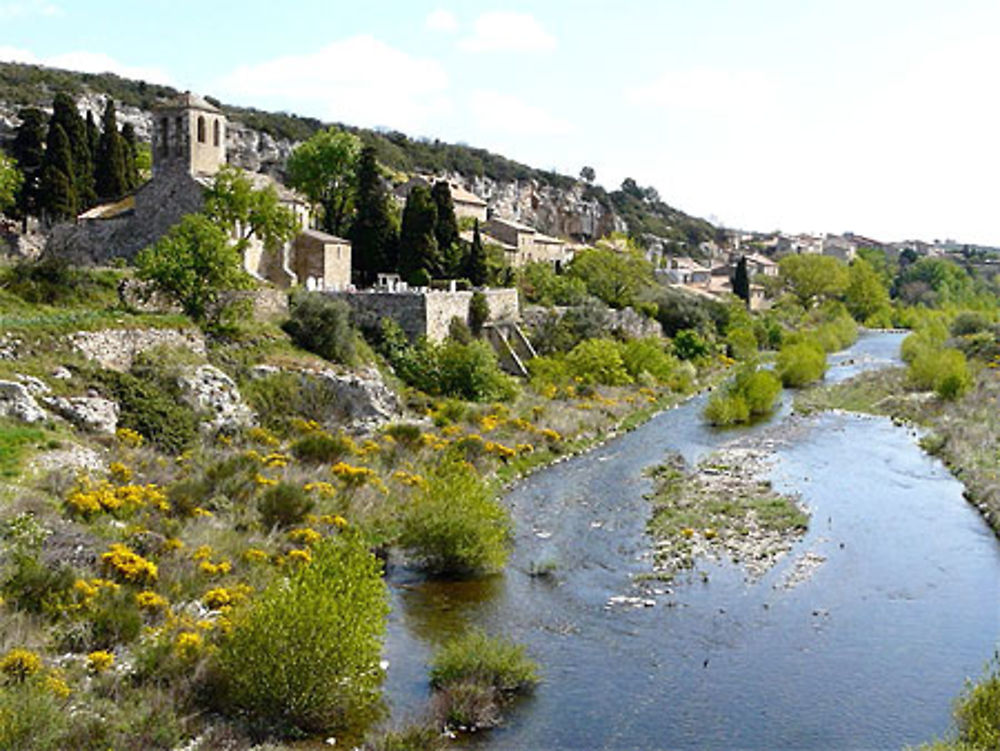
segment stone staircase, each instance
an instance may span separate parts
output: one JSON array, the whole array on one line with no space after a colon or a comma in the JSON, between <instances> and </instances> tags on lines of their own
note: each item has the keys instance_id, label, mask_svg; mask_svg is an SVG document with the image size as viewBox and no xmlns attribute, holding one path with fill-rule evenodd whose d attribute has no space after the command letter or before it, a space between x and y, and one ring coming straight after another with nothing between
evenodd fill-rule
<instances>
[{"instance_id":1,"label":"stone staircase","mask_svg":"<svg viewBox=\"0 0 1000 751\"><path fill-rule=\"evenodd\" d=\"M529 376L526 363L537 355L530 342L517 323L513 322L495 322L484 325L482 331L484 337L496 351L501 368L510 374L521 377Z\"/></svg>"}]
</instances>

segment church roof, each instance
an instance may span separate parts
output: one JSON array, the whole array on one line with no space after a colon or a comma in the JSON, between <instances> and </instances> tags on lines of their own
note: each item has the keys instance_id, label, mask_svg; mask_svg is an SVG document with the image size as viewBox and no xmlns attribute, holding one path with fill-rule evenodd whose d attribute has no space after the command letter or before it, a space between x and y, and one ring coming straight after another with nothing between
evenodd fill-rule
<instances>
[{"instance_id":1,"label":"church roof","mask_svg":"<svg viewBox=\"0 0 1000 751\"><path fill-rule=\"evenodd\" d=\"M221 110L199 95L187 91L176 96L170 99L159 102L153 105L153 109L194 109L201 110L216 114L223 114Z\"/></svg>"}]
</instances>

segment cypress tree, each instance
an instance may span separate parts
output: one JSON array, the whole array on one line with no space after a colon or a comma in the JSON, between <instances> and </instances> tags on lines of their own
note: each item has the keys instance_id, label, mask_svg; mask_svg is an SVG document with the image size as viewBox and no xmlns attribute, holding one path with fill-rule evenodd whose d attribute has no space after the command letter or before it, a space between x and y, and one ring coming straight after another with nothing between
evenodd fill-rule
<instances>
[{"instance_id":1,"label":"cypress tree","mask_svg":"<svg viewBox=\"0 0 1000 751\"><path fill-rule=\"evenodd\" d=\"M750 299L750 287L746 256L741 256L736 266L732 282L734 294L741 298L748 307Z\"/></svg>"},{"instance_id":2,"label":"cypress tree","mask_svg":"<svg viewBox=\"0 0 1000 751\"><path fill-rule=\"evenodd\" d=\"M129 190L133 190L138 187L140 178L138 170L137 159L138 155L137 150L137 140L134 127L131 123L126 122L121 129L121 136L124 142L126 182Z\"/></svg>"},{"instance_id":3,"label":"cypress tree","mask_svg":"<svg viewBox=\"0 0 1000 751\"><path fill-rule=\"evenodd\" d=\"M428 281L440 272L440 266L437 243L434 232L437 218L436 207L429 190L425 186L417 185L412 188L406 202L403 213L400 235L399 272L407 281L416 284Z\"/></svg>"},{"instance_id":4,"label":"cypress tree","mask_svg":"<svg viewBox=\"0 0 1000 751\"><path fill-rule=\"evenodd\" d=\"M435 235L444 271L447 276L458 276L462 270L463 253L459 240L459 232L450 187L446 181L437 181L431 191L437 210L437 221L435 227Z\"/></svg>"},{"instance_id":5,"label":"cypress tree","mask_svg":"<svg viewBox=\"0 0 1000 751\"><path fill-rule=\"evenodd\" d=\"M487 282L488 272L486 252L481 239L478 220L476 220L474 225L473 238L467 262L466 276L475 287L484 286Z\"/></svg>"},{"instance_id":6,"label":"cypress tree","mask_svg":"<svg viewBox=\"0 0 1000 751\"><path fill-rule=\"evenodd\" d=\"M42 171L39 200L41 211L47 221L58 221L75 217L78 207L78 201L74 186L73 161L69 138L60 124L57 123L50 127Z\"/></svg>"},{"instance_id":7,"label":"cypress tree","mask_svg":"<svg viewBox=\"0 0 1000 751\"><path fill-rule=\"evenodd\" d=\"M39 194L44 156L45 130L45 114L37 108L24 108L17 113L22 123L18 126L11 149L11 153L24 177L24 181L18 199L17 209L23 223L23 229L26 230L28 215L37 215L39 211Z\"/></svg>"},{"instance_id":8,"label":"cypress tree","mask_svg":"<svg viewBox=\"0 0 1000 751\"><path fill-rule=\"evenodd\" d=\"M123 137L118 133L114 101L109 96L102 119L102 127L95 159L95 182L98 196L104 201L117 200L127 193L129 189L126 172L126 147Z\"/></svg>"},{"instance_id":9,"label":"cypress tree","mask_svg":"<svg viewBox=\"0 0 1000 751\"><path fill-rule=\"evenodd\" d=\"M395 269L397 239L389 207L388 198L378 171L374 147L368 146L361 151L357 169L355 202L357 211L350 233L352 242L352 264L364 282L371 282L377 273Z\"/></svg>"},{"instance_id":10,"label":"cypress tree","mask_svg":"<svg viewBox=\"0 0 1000 751\"><path fill-rule=\"evenodd\" d=\"M96 202L96 195L94 189L92 156L88 141L87 128L84 119L80 116L74 101L67 93L59 92L53 100L53 112L49 126L51 132L56 124L60 125L68 139L72 161L72 180L78 209L88 208Z\"/></svg>"},{"instance_id":11,"label":"cypress tree","mask_svg":"<svg viewBox=\"0 0 1000 751\"><path fill-rule=\"evenodd\" d=\"M85 120L85 127L87 138L87 143L92 159L95 163L96 168L96 156L99 148L99 144L101 133L94 119L92 112L88 109Z\"/></svg>"}]
</instances>

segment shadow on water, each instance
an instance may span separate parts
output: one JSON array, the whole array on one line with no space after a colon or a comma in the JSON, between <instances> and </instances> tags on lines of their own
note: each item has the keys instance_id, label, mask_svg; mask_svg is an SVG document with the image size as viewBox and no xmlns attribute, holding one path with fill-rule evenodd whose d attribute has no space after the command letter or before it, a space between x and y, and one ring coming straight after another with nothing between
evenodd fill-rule
<instances>
[{"instance_id":1,"label":"shadow on water","mask_svg":"<svg viewBox=\"0 0 1000 751\"><path fill-rule=\"evenodd\" d=\"M702 424L703 395L659 415L640 428L583 456L541 471L515 487L506 498L516 525L516 545L505 575L474 582L425 581L396 571L390 575L393 607L385 656L391 663L385 690L396 715L417 715L427 702L427 660L440 639L475 625L525 643L542 666L544 681L532 698L511 710L506 726L475 740L494 749L832 748L898 748L945 732L951 700L992 653L1000 626L994 595L1000 585L1000 553L995 538L961 497L961 487L938 462L921 454L912 434L881 419L828 414L806 420L789 416L789 397L773 420L736 432L717 432ZM605 609L609 596L632 593L631 576L649 570L644 526L650 509L643 495L651 488L642 471L675 450L692 462L735 437L758 434L779 425L795 429L794 439L779 447L773 479L780 489L798 492L814 513L808 534L782 563L755 585L746 584L739 570L728 564L699 564L696 574L661 591L653 608ZM896 362L901 335L873 333L831 359L830 381ZM778 584L794 557L808 551L826 558L811 580L789 591ZM531 576L540 564L553 567L551 577Z\"/></svg>"}]
</instances>

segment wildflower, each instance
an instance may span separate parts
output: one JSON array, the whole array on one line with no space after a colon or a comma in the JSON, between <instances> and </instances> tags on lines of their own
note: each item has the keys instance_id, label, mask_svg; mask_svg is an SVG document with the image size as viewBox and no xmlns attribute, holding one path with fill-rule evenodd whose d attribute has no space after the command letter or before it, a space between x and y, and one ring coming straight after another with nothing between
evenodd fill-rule
<instances>
[{"instance_id":1,"label":"wildflower","mask_svg":"<svg viewBox=\"0 0 1000 751\"><path fill-rule=\"evenodd\" d=\"M494 454L505 462L510 458L516 456L516 451L502 444L494 442L486 442L485 447L487 453Z\"/></svg>"},{"instance_id":2,"label":"wildflower","mask_svg":"<svg viewBox=\"0 0 1000 751\"><path fill-rule=\"evenodd\" d=\"M561 436L558 432L550 428L546 428L539 431L539 434L548 441L553 443L561 440Z\"/></svg>"},{"instance_id":3,"label":"wildflower","mask_svg":"<svg viewBox=\"0 0 1000 751\"><path fill-rule=\"evenodd\" d=\"M330 498L335 495L336 491L333 485L327 482L319 481L304 484L304 490L311 492L315 491L321 496L325 498Z\"/></svg>"},{"instance_id":4,"label":"wildflower","mask_svg":"<svg viewBox=\"0 0 1000 751\"><path fill-rule=\"evenodd\" d=\"M516 446L516 451L521 454L530 454L534 452L534 446L529 443L517 443Z\"/></svg>"},{"instance_id":5,"label":"wildflower","mask_svg":"<svg viewBox=\"0 0 1000 751\"><path fill-rule=\"evenodd\" d=\"M274 452L267 455L263 458L263 465L269 468L283 468L287 466L289 462L289 458L287 455L280 453Z\"/></svg>"},{"instance_id":6,"label":"wildflower","mask_svg":"<svg viewBox=\"0 0 1000 751\"><path fill-rule=\"evenodd\" d=\"M121 462L113 462L108 467L109 473L114 480L121 483L127 483L132 479L133 473L131 469Z\"/></svg>"},{"instance_id":7,"label":"wildflower","mask_svg":"<svg viewBox=\"0 0 1000 751\"><path fill-rule=\"evenodd\" d=\"M427 487L427 480L420 474L407 472L403 470L398 470L393 473L393 478L405 485L409 487Z\"/></svg>"},{"instance_id":8,"label":"wildflower","mask_svg":"<svg viewBox=\"0 0 1000 751\"><path fill-rule=\"evenodd\" d=\"M182 549L184 546L184 542L178 538L172 537L164 540L162 547L165 552L169 552Z\"/></svg>"},{"instance_id":9,"label":"wildflower","mask_svg":"<svg viewBox=\"0 0 1000 751\"><path fill-rule=\"evenodd\" d=\"M243 552L243 559L249 562L262 562L267 560L269 556L267 552L256 548L250 548Z\"/></svg>"},{"instance_id":10,"label":"wildflower","mask_svg":"<svg viewBox=\"0 0 1000 751\"><path fill-rule=\"evenodd\" d=\"M201 650L203 643L202 637L198 632L186 631L178 634L174 644L174 650L176 655L183 660L192 660L196 658Z\"/></svg>"},{"instance_id":11,"label":"wildflower","mask_svg":"<svg viewBox=\"0 0 1000 751\"><path fill-rule=\"evenodd\" d=\"M339 462L333 466L331 471L348 486L359 486L364 484L375 477L376 473L371 468L360 466L353 466L343 462Z\"/></svg>"},{"instance_id":12,"label":"wildflower","mask_svg":"<svg viewBox=\"0 0 1000 751\"><path fill-rule=\"evenodd\" d=\"M208 560L212 555L213 551L212 547L208 545L202 545L195 549L195 550L191 555L192 559L196 561Z\"/></svg>"},{"instance_id":13,"label":"wildflower","mask_svg":"<svg viewBox=\"0 0 1000 751\"><path fill-rule=\"evenodd\" d=\"M343 517L339 515L332 515L326 514L319 517L318 522L324 524L341 528L347 526L347 520Z\"/></svg>"},{"instance_id":14,"label":"wildflower","mask_svg":"<svg viewBox=\"0 0 1000 751\"><path fill-rule=\"evenodd\" d=\"M88 654L87 659L87 666L89 671L95 673L102 673L109 669L114 664L114 658L113 654L104 650L98 650Z\"/></svg>"},{"instance_id":15,"label":"wildflower","mask_svg":"<svg viewBox=\"0 0 1000 751\"><path fill-rule=\"evenodd\" d=\"M703 533L705 538L710 540L716 538L718 533L716 529L710 528L706 528Z\"/></svg>"},{"instance_id":16,"label":"wildflower","mask_svg":"<svg viewBox=\"0 0 1000 751\"><path fill-rule=\"evenodd\" d=\"M309 564L312 560L312 553L307 549L290 549L287 554L287 558L289 562L301 564Z\"/></svg>"},{"instance_id":17,"label":"wildflower","mask_svg":"<svg viewBox=\"0 0 1000 751\"><path fill-rule=\"evenodd\" d=\"M131 429L125 427L121 427L116 430L116 439L123 445L132 448L137 448L142 446L144 439L142 435Z\"/></svg>"},{"instance_id":18,"label":"wildflower","mask_svg":"<svg viewBox=\"0 0 1000 751\"><path fill-rule=\"evenodd\" d=\"M311 546L322 540L322 534L311 528L306 527L292 530L288 533L288 537L294 542L307 546Z\"/></svg>"},{"instance_id":19,"label":"wildflower","mask_svg":"<svg viewBox=\"0 0 1000 751\"><path fill-rule=\"evenodd\" d=\"M261 427L252 427L247 434L248 438L254 442L265 446L272 447L280 445L279 439L266 429Z\"/></svg>"},{"instance_id":20,"label":"wildflower","mask_svg":"<svg viewBox=\"0 0 1000 751\"><path fill-rule=\"evenodd\" d=\"M193 510L192 513L194 517L213 517L214 513L200 506L196 506Z\"/></svg>"},{"instance_id":21,"label":"wildflower","mask_svg":"<svg viewBox=\"0 0 1000 751\"><path fill-rule=\"evenodd\" d=\"M693 537L694 533L693 529L689 527L685 527L680 530L681 535L685 537L685 538L689 538Z\"/></svg>"},{"instance_id":22,"label":"wildflower","mask_svg":"<svg viewBox=\"0 0 1000 751\"><path fill-rule=\"evenodd\" d=\"M101 554L100 559L103 567L128 582L137 583L152 582L157 580L158 572L156 564L144 558L131 550L123 544L115 543L110 546L108 552Z\"/></svg>"},{"instance_id":23,"label":"wildflower","mask_svg":"<svg viewBox=\"0 0 1000 751\"><path fill-rule=\"evenodd\" d=\"M38 673L42 666L41 657L32 651L20 648L15 648L8 651L0 660L0 673L13 681L20 682Z\"/></svg>"},{"instance_id":24,"label":"wildflower","mask_svg":"<svg viewBox=\"0 0 1000 751\"><path fill-rule=\"evenodd\" d=\"M71 693L70 687L57 671L50 671L45 677L44 685L46 690L57 698L61 699L65 699L69 697Z\"/></svg>"},{"instance_id":25,"label":"wildflower","mask_svg":"<svg viewBox=\"0 0 1000 751\"><path fill-rule=\"evenodd\" d=\"M201 572L209 576L223 576L231 572L231 563L226 560L222 560L218 563L213 563L207 559L200 562L199 568Z\"/></svg>"},{"instance_id":26,"label":"wildflower","mask_svg":"<svg viewBox=\"0 0 1000 751\"><path fill-rule=\"evenodd\" d=\"M168 602L165 598L153 591L149 590L145 590L136 595L136 603L138 608L152 613L166 609Z\"/></svg>"},{"instance_id":27,"label":"wildflower","mask_svg":"<svg viewBox=\"0 0 1000 751\"><path fill-rule=\"evenodd\" d=\"M262 486L266 486L275 485L279 482L275 479L269 478L264 475L260 473L256 473L254 477L254 481L257 485Z\"/></svg>"},{"instance_id":28,"label":"wildflower","mask_svg":"<svg viewBox=\"0 0 1000 751\"><path fill-rule=\"evenodd\" d=\"M214 588L205 593L202 598L202 603L211 610L221 610L232 606L242 601L248 597L252 590L248 585L242 584L227 588Z\"/></svg>"}]
</instances>

